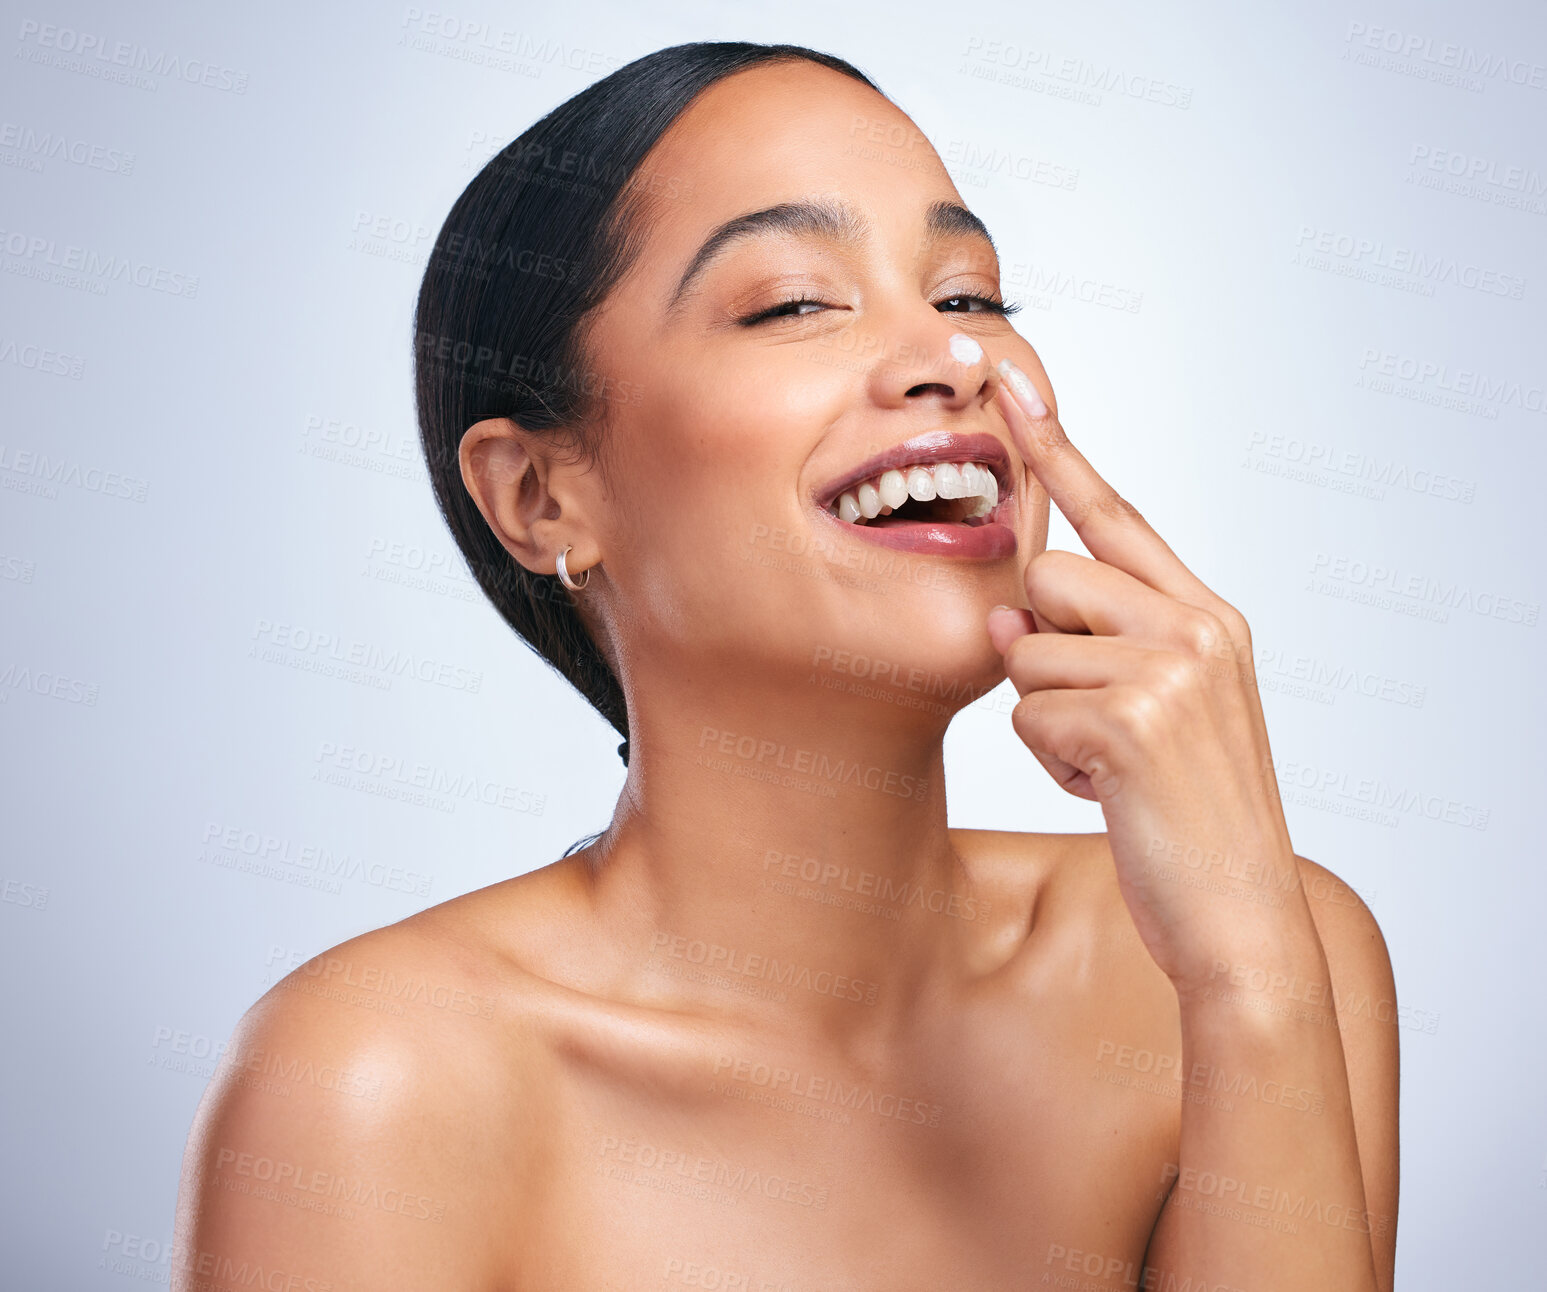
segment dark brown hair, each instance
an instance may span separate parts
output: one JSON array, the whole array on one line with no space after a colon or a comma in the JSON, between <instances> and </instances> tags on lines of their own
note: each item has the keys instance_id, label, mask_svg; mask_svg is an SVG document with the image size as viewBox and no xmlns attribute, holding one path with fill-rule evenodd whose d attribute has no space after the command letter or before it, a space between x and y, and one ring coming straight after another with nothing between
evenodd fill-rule
<instances>
[{"instance_id":1,"label":"dark brown hair","mask_svg":"<svg viewBox=\"0 0 1547 1292\"><path fill-rule=\"evenodd\" d=\"M475 578L503 618L626 738L619 752L627 762L627 713L622 689L556 577L531 573L511 558L484 520L460 478L459 445L466 428L485 417L507 417L586 458L594 458L614 403L638 398L638 393L602 377L587 357L586 321L636 261L651 214L662 202L689 198L684 177L640 173L644 156L701 91L724 77L759 64L806 60L848 75L881 92L866 75L842 59L797 45L699 41L662 49L621 67L549 112L488 162L457 199L439 232L416 299L414 351L417 416L428 469L440 509Z\"/></svg>"}]
</instances>

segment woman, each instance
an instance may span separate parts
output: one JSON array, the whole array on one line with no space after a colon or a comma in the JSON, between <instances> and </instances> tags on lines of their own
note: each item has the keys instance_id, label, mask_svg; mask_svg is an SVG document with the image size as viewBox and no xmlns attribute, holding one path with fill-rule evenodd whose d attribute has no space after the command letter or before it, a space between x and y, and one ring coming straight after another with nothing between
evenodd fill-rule
<instances>
[{"instance_id":1,"label":"woman","mask_svg":"<svg viewBox=\"0 0 1547 1292\"><path fill-rule=\"evenodd\" d=\"M438 499L494 605L623 734L627 779L610 826L566 857L345 943L294 973L249 1010L199 1113L187 1152L178 1221L180 1289L237 1283L252 1269L293 1288L592 1289L1390 1288L1397 1180L1395 1028L1347 1002L1394 997L1377 924L1343 884L1293 851L1278 798L1244 619L1191 573L1065 437L1047 373L1009 321L992 242L910 120L848 63L800 47L695 43L640 58L562 105L485 167L452 209L427 269L415 318L419 416ZM1058 835L947 829L942 744L950 716L1008 676L1020 694L1013 729L1064 790L1102 804L1106 834ZM1044 550L1051 496L1093 556ZM515 717L511 739L544 738Z\"/></svg>"}]
</instances>

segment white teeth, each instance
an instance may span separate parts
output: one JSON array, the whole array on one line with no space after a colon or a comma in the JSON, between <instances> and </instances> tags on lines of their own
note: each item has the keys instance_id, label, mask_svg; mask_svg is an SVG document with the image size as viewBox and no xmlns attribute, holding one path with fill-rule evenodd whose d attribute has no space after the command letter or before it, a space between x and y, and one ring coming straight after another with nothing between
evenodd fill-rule
<instances>
[{"instance_id":1,"label":"white teeth","mask_svg":"<svg viewBox=\"0 0 1547 1292\"><path fill-rule=\"evenodd\" d=\"M976 472L982 489L976 505L968 514L970 519L986 515L997 505L998 497L997 481L992 472L977 467Z\"/></svg>"},{"instance_id":2,"label":"white teeth","mask_svg":"<svg viewBox=\"0 0 1547 1292\"><path fill-rule=\"evenodd\" d=\"M992 471L974 462L920 465L884 471L878 478L860 483L840 496L835 505L836 516L848 523L868 521L902 507L910 498L925 503L935 498L968 500L967 519L987 516L998 503L998 485Z\"/></svg>"},{"instance_id":3,"label":"white teeth","mask_svg":"<svg viewBox=\"0 0 1547 1292\"><path fill-rule=\"evenodd\" d=\"M901 470L892 469L883 473L878 482L878 489L883 505L890 508L899 507L909 496L908 484Z\"/></svg>"},{"instance_id":4,"label":"white teeth","mask_svg":"<svg viewBox=\"0 0 1547 1292\"><path fill-rule=\"evenodd\" d=\"M937 496L946 499L956 499L969 495L969 478L966 473L971 467L970 463L961 468L949 463L941 463L934 467L933 472Z\"/></svg>"}]
</instances>

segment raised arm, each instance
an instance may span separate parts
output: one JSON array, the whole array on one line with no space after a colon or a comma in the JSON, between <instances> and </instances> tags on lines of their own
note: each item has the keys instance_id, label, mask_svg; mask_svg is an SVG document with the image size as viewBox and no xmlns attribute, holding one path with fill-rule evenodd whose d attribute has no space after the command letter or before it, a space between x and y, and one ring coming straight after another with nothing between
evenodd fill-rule
<instances>
[{"instance_id":1,"label":"raised arm","mask_svg":"<svg viewBox=\"0 0 1547 1292\"><path fill-rule=\"evenodd\" d=\"M1391 1292L1394 1274L1398 1173L1398 1031L1394 984L1383 940L1373 917L1355 894L1321 866L1296 858L1320 943L1294 955L1217 960L1206 986L1181 1002L1183 1101L1179 1158L1157 1183L1166 1201L1146 1255L1155 1287L1167 1286L1167 1275L1224 1282L1253 1292L1260 1288L1354 1288L1371 1285L1357 1276L1368 1249L1375 1287ZM1208 1097L1222 1090L1232 1096L1224 1101Z\"/></svg>"},{"instance_id":2,"label":"raised arm","mask_svg":"<svg viewBox=\"0 0 1547 1292\"><path fill-rule=\"evenodd\" d=\"M1156 1185L1163 1209L1151 1242L1149 1287L1371 1291L1389 1287L1396 1200L1396 1043L1390 966L1376 924L1363 907L1317 894L1336 880L1293 853L1257 689L1250 631L1243 616L1204 585L1068 440L1046 393L1006 360L998 404L1025 463L1027 494L1039 484L1068 518L1092 556L1052 550L1033 556L1026 568L1027 608L995 608L988 630L1022 699L1011 716L1016 732L1063 789L1102 805L1119 886L1140 937L1178 994L1183 1050L1180 1159ZM1392 1024L1349 1016L1346 1036L1336 1020L1335 995L1379 996ZM1307 1011L1307 992L1325 1003Z\"/></svg>"}]
</instances>

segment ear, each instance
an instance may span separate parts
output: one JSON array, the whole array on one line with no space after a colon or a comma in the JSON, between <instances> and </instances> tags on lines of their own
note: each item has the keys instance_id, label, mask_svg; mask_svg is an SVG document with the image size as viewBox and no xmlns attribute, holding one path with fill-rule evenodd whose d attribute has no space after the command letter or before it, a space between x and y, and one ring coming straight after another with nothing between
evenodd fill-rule
<instances>
[{"instance_id":1,"label":"ear","mask_svg":"<svg viewBox=\"0 0 1547 1292\"><path fill-rule=\"evenodd\" d=\"M458 448L462 480L482 515L504 547L525 568L535 573L556 574L556 557L567 547L573 547L567 566L574 576L598 563L602 556L589 527L580 518L579 493L570 488L573 473L555 459L544 442L508 418L485 418L466 430Z\"/></svg>"}]
</instances>

